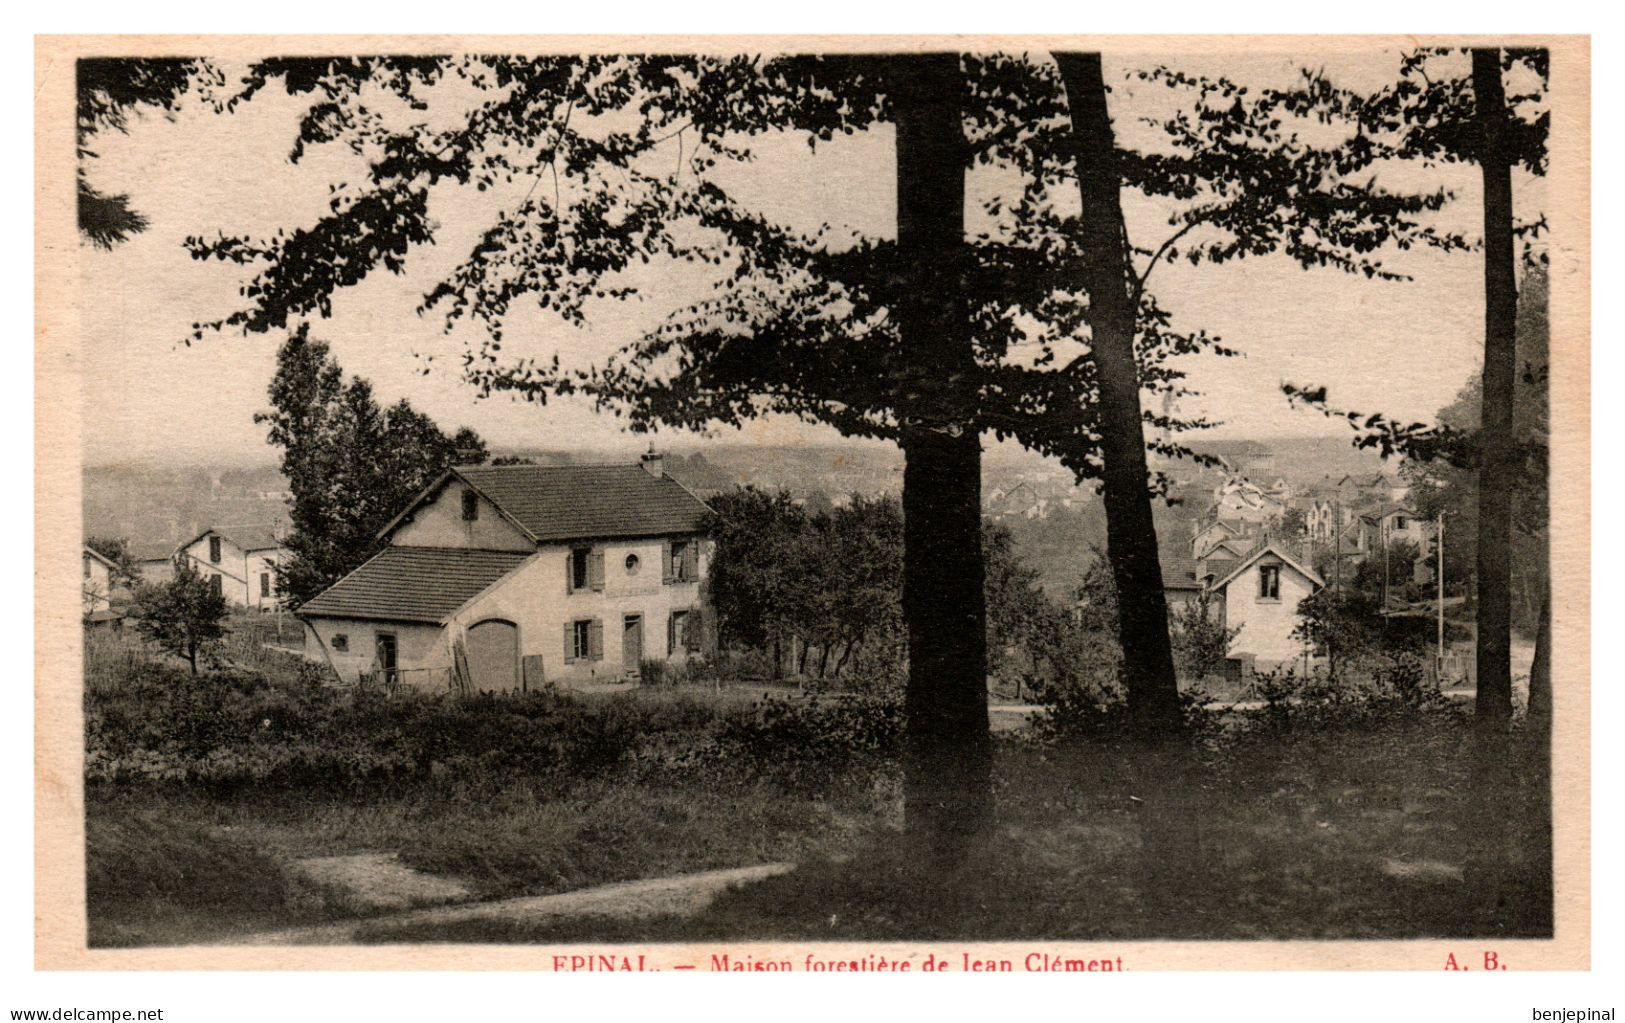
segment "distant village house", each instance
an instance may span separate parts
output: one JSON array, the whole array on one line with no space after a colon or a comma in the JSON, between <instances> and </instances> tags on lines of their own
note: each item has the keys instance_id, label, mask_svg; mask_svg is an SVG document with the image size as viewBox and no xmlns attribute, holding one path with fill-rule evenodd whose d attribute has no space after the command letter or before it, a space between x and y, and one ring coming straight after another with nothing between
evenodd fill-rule
<instances>
[{"instance_id":1,"label":"distant village house","mask_svg":"<svg viewBox=\"0 0 1625 1023\"><path fill-rule=\"evenodd\" d=\"M281 604L281 594L277 579L277 570L287 553L270 526L238 526L210 528L180 547L176 556L209 581L210 585L233 606L254 610L273 610Z\"/></svg>"}]
</instances>

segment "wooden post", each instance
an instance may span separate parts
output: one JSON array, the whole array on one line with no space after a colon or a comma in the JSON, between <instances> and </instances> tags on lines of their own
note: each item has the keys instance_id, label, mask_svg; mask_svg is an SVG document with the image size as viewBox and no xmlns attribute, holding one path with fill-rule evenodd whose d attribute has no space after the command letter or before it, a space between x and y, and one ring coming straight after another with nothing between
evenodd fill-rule
<instances>
[{"instance_id":1,"label":"wooden post","mask_svg":"<svg viewBox=\"0 0 1625 1023\"><path fill-rule=\"evenodd\" d=\"M1444 559L1445 525L1444 511L1441 509L1438 516L1436 551L1437 613L1437 675L1442 688L1445 659L1445 563Z\"/></svg>"}]
</instances>

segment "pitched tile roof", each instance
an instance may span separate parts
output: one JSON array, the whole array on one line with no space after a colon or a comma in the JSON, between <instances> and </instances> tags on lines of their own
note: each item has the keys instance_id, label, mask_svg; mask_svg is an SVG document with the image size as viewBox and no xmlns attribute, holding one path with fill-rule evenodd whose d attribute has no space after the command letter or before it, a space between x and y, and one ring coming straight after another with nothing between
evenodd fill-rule
<instances>
[{"instance_id":1,"label":"pitched tile roof","mask_svg":"<svg viewBox=\"0 0 1625 1023\"><path fill-rule=\"evenodd\" d=\"M178 549L174 542L163 541L130 545L131 558L136 561L155 561L159 560L168 561L173 559Z\"/></svg>"},{"instance_id":2,"label":"pitched tile roof","mask_svg":"<svg viewBox=\"0 0 1625 1023\"><path fill-rule=\"evenodd\" d=\"M390 546L297 610L300 616L346 617L439 623L532 556L526 553L443 548Z\"/></svg>"},{"instance_id":3,"label":"pitched tile roof","mask_svg":"<svg viewBox=\"0 0 1625 1023\"><path fill-rule=\"evenodd\" d=\"M1164 554L1161 559L1161 571L1164 589L1191 589L1198 590L1202 588L1202 584L1196 577L1198 566L1193 559Z\"/></svg>"},{"instance_id":4,"label":"pitched tile roof","mask_svg":"<svg viewBox=\"0 0 1625 1023\"><path fill-rule=\"evenodd\" d=\"M538 542L690 533L698 531L708 507L670 476L656 477L637 464L620 465L522 466L463 466L450 471L483 494Z\"/></svg>"},{"instance_id":5,"label":"pitched tile roof","mask_svg":"<svg viewBox=\"0 0 1625 1023\"><path fill-rule=\"evenodd\" d=\"M117 571L119 567L116 563L87 545L83 546L83 555L92 558L112 570Z\"/></svg>"},{"instance_id":6,"label":"pitched tile roof","mask_svg":"<svg viewBox=\"0 0 1625 1023\"><path fill-rule=\"evenodd\" d=\"M277 536L275 527L268 525L235 525L218 527L215 531L229 539L244 551L253 551L277 548L283 545Z\"/></svg>"},{"instance_id":7,"label":"pitched tile roof","mask_svg":"<svg viewBox=\"0 0 1625 1023\"><path fill-rule=\"evenodd\" d=\"M212 533L221 536L246 552L279 548L282 544L277 535L277 527L270 525L260 524L211 527L205 530L189 540L179 545L175 550L187 547Z\"/></svg>"},{"instance_id":8,"label":"pitched tile roof","mask_svg":"<svg viewBox=\"0 0 1625 1023\"><path fill-rule=\"evenodd\" d=\"M1250 553L1230 567L1227 574L1215 580L1214 589L1220 590L1265 554L1272 553L1282 561L1307 578L1317 587L1324 586L1325 582L1313 568L1304 566L1281 545L1269 541L1260 544Z\"/></svg>"}]
</instances>

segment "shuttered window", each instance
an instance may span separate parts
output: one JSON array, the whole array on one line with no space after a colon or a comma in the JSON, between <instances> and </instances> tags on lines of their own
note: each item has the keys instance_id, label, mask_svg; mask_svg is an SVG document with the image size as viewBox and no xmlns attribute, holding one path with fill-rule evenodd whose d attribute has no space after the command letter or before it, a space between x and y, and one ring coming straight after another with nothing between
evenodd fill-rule
<instances>
[{"instance_id":1,"label":"shuttered window","mask_svg":"<svg viewBox=\"0 0 1625 1023\"><path fill-rule=\"evenodd\" d=\"M590 547L578 547L572 549L567 560L567 594L584 589L599 591L604 590L604 552Z\"/></svg>"},{"instance_id":2,"label":"shuttered window","mask_svg":"<svg viewBox=\"0 0 1625 1023\"><path fill-rule=\"evenodd\" d=\"M694 652L700 649L700 638L699 619L696 612L690 609L674 611L668 616L667 645L668 657L678 651Z\"/></svg>"},{"instance_id":3,"label":"shuttered window","mask_svg":"<svg viewBox=\"0 0 1625 1023\"><path fill-rule=\"evenodd\" d=\"M698 576L697 563L698 552L696 543L689 541L673 541L666 545L666 568L665 577L668 582L679 583L696 581Z\"/></svg>"},{"instance_id":4,"label":"shuttered window","mask_svg":"<svg viewBox=\"0 0 1625 1023\"><path fill-rule=\"evenodd\" d=\"M573 663L579 660L601 660L603 656L603 629L601 619L579 619L564 624L564 663Z\"/></svg>"}]
</instances>

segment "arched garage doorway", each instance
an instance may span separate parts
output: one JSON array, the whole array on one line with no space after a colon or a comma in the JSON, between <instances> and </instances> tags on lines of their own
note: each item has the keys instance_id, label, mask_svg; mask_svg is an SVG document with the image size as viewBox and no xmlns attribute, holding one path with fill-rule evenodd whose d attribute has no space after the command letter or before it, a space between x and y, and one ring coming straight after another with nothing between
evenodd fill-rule
<instances>
[{"instance_id":1,"label":"arched garage doorway","mask_svg":"<svg viewBox=\"0 0 1625 1023\"><path fill-rule=\"evenodd\" d=\"M479 622L468 629L467 642L469 671L474 689L484 691L506 691L520 688L519 634L517 626L511 621L492 619Z\"/></svg>"}]
</instances>

